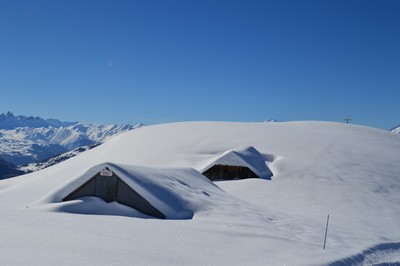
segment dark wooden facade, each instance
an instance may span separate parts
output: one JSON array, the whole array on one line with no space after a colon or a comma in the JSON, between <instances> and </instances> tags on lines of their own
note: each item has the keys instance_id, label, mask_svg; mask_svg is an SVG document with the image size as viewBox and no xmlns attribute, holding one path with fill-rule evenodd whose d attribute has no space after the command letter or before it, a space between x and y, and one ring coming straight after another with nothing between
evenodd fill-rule
<instances>
[{"instance_id":1,"label":"dark wooden facade","mask_svg":"<svg viewBox=\"0 0 400 266\"><path fill-rule=\"evenodd\" d=\"M67 201L89 196L95 196L101 198L106 202L113 202L115 201L133 208L145 214L162 219L166 218L165 215L153 206L144 198L125 182L114 173L110 176L103 176L99 173L91 178L64 198L63 201Z\"/></svg>"},{"instance_id":2,"label":"dark wooden facade","mask_svg":"<svg viewBox=\"0 0 400 266\"><path fill-rule=\"evenodd\" d=\"M217 180L231 180L238 179L255 178L259 178L252 170L247 167L239 166L237 166L223 165L218 164L213 166L204 172L203 173L204 177L205 176L212 181Z\"/></svg>"}]
</instances>

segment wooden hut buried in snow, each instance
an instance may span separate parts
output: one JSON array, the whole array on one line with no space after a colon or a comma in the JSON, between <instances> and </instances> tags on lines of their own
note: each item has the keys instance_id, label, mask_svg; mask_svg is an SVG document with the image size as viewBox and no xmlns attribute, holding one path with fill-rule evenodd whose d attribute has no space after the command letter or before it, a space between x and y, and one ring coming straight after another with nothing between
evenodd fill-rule
<instances>
[{"instance_id":1,"label":"wooden hut buried in snow","mask_svg":"<svg viewBox=\"0 0 400 266\"><path fill-rule=\"evenodd\" d=\"M201 171L206 177L213 181L216 180L227 180L251 178L259 178L270 179L273 175L272 173L266 164L266 158L252 146L235 150L229 150L218 156L209 162Z\"/></svg>"},{"instance_id":2,"label":"wooden hut buried in snow","mask_svg":"<svg viewBox=\"0 0 400 266\"><path fill-rule=\"evenodd\" d=\"M100 198L107 202L117 202L133 208L145 214L162 219L166 218L165 215L152 205L114 172L107 167L105 167L99 172L98 172L84 183L77 188L62 200L64 201L68 201L88 196L95 196Z\"/></svg>"},{"instance_id":3,"label":"wooden hut buried in snow","mask_svg":"<svg viewBox=\"0 0 400 266\"><path fill-rule=\"evenodd\" d=\"M65 202L61 205L63 209L73 213L105 214L110 213L114 215L129 215L126 205L148 216L165 219L192 219L196 210L201 209L203 205L211 205L214 199L211 195L220 195L221 190L203 175L193 168L173 168L147 167L106 162L91 167L84 172L78 175L69 182L50 193L45 197L47 201L56 203ZM104 203L100 200L88 198L95 197L103 199ZM130 212L134 216L136 211ZM95 206L91 205L95 201ZM112 210L112 206L117 207ZM114 204L106 204L112 202Z\"/></svg>"}]
</instances>

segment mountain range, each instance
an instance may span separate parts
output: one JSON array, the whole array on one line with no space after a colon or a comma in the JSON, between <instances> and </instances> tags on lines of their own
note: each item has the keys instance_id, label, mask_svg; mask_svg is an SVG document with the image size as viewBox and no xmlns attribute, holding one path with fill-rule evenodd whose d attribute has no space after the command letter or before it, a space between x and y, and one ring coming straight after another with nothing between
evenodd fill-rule
<instances>
[{"instance_id":1,"label":"mountain range","mask_svg":"<svg viewBox=\"0 0 400 266\"><path fill-rule=\"evenodd\" d=\"M11 112L0 114L0 157L5 160L15 165L22 165L42 161L62 153L67 152L82 146L87 146L94 145L105 142L111 137L117 134L131 130L142 125L142 124L135 126L129 124L117 125L100 125L87 123L73 122L65 122L55 119L44 119L39 117L15 115Z\"/></svg>"}]
</instances>

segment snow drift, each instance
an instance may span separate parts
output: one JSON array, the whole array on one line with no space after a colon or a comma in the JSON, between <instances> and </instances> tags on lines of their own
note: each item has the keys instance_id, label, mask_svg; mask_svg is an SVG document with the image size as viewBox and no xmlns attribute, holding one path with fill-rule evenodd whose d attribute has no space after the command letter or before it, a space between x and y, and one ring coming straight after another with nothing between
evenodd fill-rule
<instances>
[{"instance_id":1,"label":"snow drift","mask_svg":"<svg viewBox=\"0 0 400 266\"><path fill-rule=\"evenodd\" d=\"M400 259L396 258L400 239L400 135L367 127L325 122L239 123L217 122L185 122L145 127L119 135L102 145L69 160L41 171L0 182L0 207L2 244L2 258L12 264L30 263L68 265L84 261L90 264L108 264L130 265L134 260L136 264L170 265L204 264L257 265L321 265L351 261L361 263L371 261L397 263ZM81 200L73 210L87 214L92 206L109 214L114 210L116 215L88 215L66 214L64 210L57 209L62 203L54 201L56 195L73 180L83 175L89 168L105 162L112 162L116 165L138 165L141 169L180 168L193 168L200 172L217 158L228 151L253 146L265 159L266 164L273 174L272 180L254 179L215 182L224 192L210 186L198 188L193 178L178 179L189 185L188 191L184 185L177 185L184 197L177 200L194 214L192 220L179 220L138 219L139 214L134 214L119 204L106 204L94 198ZM326 218L330 213L330 220L326 251L322 250ZM204 189L210 196L202 195ZM25 256L19 255L22 248Z\"/></svg>"}]
</instances>

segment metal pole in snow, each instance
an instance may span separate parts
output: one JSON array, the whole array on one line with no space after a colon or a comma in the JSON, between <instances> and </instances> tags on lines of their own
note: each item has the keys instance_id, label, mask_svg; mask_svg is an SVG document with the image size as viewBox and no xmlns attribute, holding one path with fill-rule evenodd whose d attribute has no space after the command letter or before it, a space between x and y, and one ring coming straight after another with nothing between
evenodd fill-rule
<instances>
[{"instance_id":1,"label":"metal pole in snow","mask_svg":"<svg viewBox=\"0 0 400 266\"><path fill-rule=\"evenodd\" d=\"M345 117L344 120L348 125L349 121L351 121L351 118L347 117Z\"/></svg>"},{"instance_id":2,"label":"metal pole in snow","mask_svg":"<svg viewBox=\"0 0 400 266\"><path fill-rule=\"evenodd\" d=\"M325 234L324 243L323 250L325 250L326 245L326 241L328 229L329 218L329 214L328 213L326 227Z\"/></svg>"}]
</instances>

